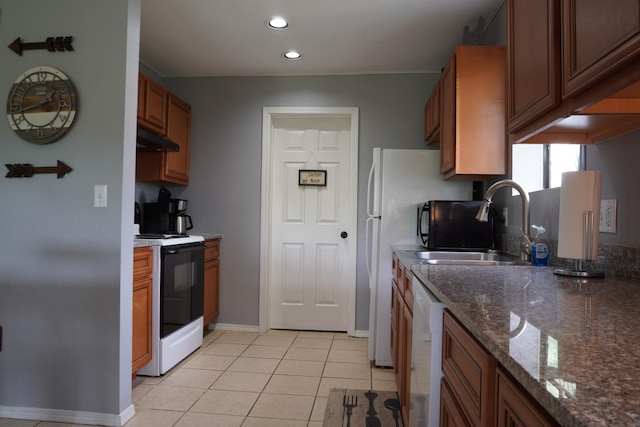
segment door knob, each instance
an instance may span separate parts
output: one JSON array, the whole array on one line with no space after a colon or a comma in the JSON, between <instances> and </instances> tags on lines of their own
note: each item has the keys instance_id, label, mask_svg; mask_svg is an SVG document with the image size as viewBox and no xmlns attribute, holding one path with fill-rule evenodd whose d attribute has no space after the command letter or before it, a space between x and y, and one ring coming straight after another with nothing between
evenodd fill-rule
<instances>
[{"instance_id":1,"label":"door knob","mask_svg":"<svg viewBox=\"0 0 640 427\"><path fill-rule=\"evenodd\" d=\"M348 233L346 231L342 231L340 235L343 239L348 237Z\"/></svg>"}]
</instances>

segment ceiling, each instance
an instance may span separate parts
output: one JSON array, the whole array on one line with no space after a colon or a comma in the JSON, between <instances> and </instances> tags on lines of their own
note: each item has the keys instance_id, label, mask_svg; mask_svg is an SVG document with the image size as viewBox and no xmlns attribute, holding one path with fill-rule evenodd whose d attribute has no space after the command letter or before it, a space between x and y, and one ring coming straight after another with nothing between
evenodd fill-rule
<instances>
[{"instance_id":1,"label":"ceiling","mask_svg":"<svg viewBox=\"0 0 640 427\"><path fill-rule=\"evenodd\" d=\"M462 44L465 26L474 34L482 31L481 16L488 26L503 0L179 0L142 0L140 58L142 63L163 77L300 75L369 74L419 72L439 72L457 44ZM290 22L289 28L280 30L268 29L264 22L273 16L283 16ZM281 54L291 49L297 50L304 56L296 61L285 60Z\"/></svg>"}]
</instances>

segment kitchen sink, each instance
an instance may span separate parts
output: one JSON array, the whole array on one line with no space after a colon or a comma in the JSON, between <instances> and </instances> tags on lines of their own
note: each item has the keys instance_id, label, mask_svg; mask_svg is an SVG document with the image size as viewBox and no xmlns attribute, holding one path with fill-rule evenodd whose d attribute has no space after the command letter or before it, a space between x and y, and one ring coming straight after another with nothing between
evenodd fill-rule
<instances>
[{"instance_id":1,"label":"kitchen sink","mask_svg":"<svg viewBox=\"0 0 640 427\"><path fill-rule=\"evenodd\" d=\"M488 266L505 265L530 265L510 255L493 252L486 252L446 251L416 251L415 255L422 263L440 265L484 265Z\"/></svg>"}]
</instances>

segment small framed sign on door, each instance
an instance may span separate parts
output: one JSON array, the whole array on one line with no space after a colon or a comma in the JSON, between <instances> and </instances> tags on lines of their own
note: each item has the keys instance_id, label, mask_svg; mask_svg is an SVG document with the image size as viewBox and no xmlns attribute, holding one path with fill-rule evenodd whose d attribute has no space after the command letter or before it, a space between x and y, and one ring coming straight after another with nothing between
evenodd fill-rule
<instances>
[{"instance_id":1,"label":"small framed sign on door","mask_svg":"<svg viewBox=\"0 0 640 427\"><path fill-rule=\"evenodd\" d=\"M299 170L299 186L326 186L326 170Z\"/></svg>"}]
</instances>

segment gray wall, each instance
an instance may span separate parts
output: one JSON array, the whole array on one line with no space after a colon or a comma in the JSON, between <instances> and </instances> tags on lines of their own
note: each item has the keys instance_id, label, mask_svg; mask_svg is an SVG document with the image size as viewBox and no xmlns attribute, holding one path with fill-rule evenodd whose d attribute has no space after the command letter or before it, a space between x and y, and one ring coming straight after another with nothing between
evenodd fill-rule
<instances>
[{"instance_id":1,"label":"gray wall","mask_svg":"<svg viewBox=\"0 0 640 427\"><path fill-rule=\"evenodd\" d=\"M360 124L359 165L357 303L356 330L368 331L369 290L364 255L364 229L367 181L373 147L396 148L423 148L423 106L439 74L405 74L399 75L322 76L312 77L266 77L166 79L165 85L192 105L191 184L186 188L170 186L171 193L190 200L189 209L195 225L194 231L224 233L221 244L220 323L257 326L259 321L259 276L262 107L296 107L300 106L331 107L358 107Z\"/></svg>"},{"instance_id":2,"label":"gray wall","mask_svg":"<svg viewBox=\"0 0 640 427\"><path fill-rule=\"evenodd\" d=\"M71 78L77 90L80 109L74 125L63 139L48 145L36 145L24 141L14 134L5 118L0 121L0 156L3 163L30 163L36 166L55 165L58 159L71 166L74 170L61 180L52 174L0 180L0 208L2 244L0 248L0 324L3 328L3 341L0 356L0 418L13 407L25 412L51 409L104 414L119 414L131 405L131 285L132 265L131 224L133 205L135 146L135 119L138 55L139 1L61 0L53 2L38 0L0 0L0 39L4 47L0 51L0 84L3 96L7 96L12 83L24 70L42 65L59 68ZM5 47L18 36L25 42L43 41L47 36L73 36L73 52L26 51L21 57ZM108 184L108 208L93 208L93 184ZM131 35L127 33L129 14L133 23Z\"/></svg>"}]
</instances>

